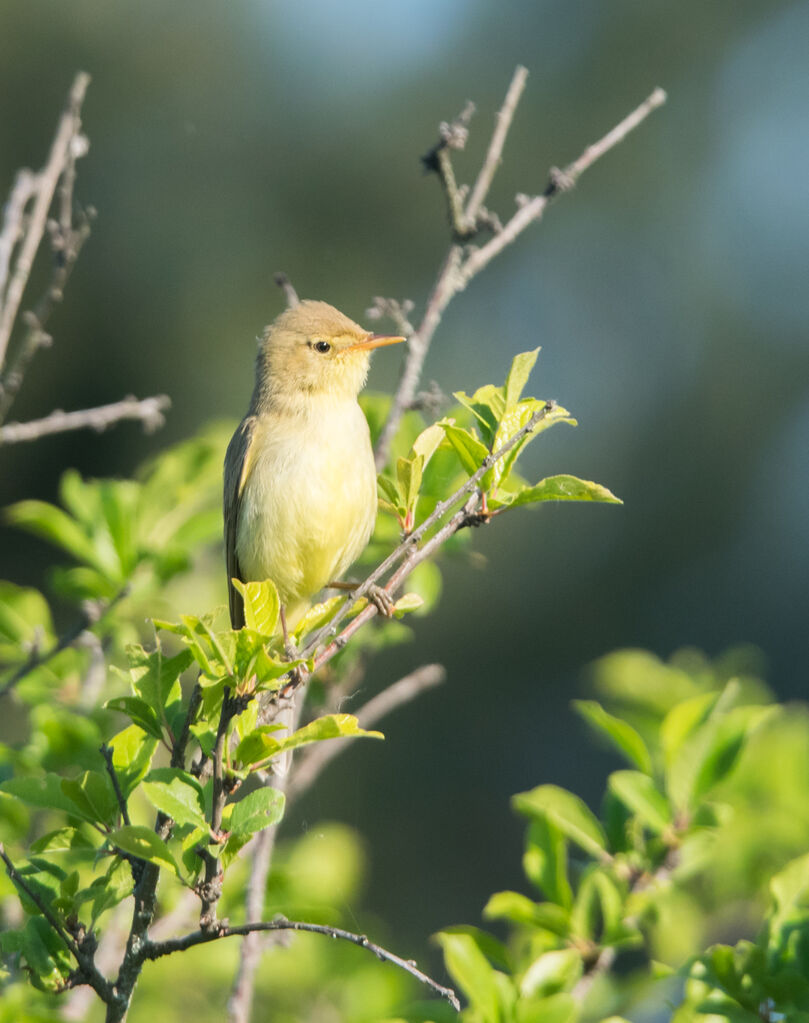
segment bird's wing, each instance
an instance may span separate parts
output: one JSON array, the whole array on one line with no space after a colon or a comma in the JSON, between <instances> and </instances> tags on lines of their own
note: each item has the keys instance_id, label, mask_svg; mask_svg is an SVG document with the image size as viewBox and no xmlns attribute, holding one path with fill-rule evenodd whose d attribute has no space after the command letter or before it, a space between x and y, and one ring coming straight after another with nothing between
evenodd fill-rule
<instances>
[{"instance_id":1,"label":"bird's wing","mask_svg":"<svg viewBox=\"0 0 809 1023\"><path fill-rule=\"evenodd\" d=\"M230 582L234 578L244 581L236 550L237 531L242 495L252 461L251 447L255 437L256 416L247 416L241 423L232 437L226 453L224 468L224 489L223 502L225 547L230 615L232 628L239 629L245 625L242 598Z\"/></svg>"}]
</instances>

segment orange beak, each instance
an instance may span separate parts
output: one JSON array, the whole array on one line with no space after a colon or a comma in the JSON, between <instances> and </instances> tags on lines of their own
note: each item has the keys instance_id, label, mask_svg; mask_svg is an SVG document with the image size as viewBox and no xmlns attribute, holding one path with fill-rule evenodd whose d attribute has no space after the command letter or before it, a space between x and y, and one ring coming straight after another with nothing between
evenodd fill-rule
<instances>
[{"instance_id":1,"label":"orange beak","mask_svg":"<svg viewBox=\"0 0 809 1023\"><path fill-rule=\"evenodd\" d=\"M402 336L393 336L369 334L364 340L351 345L344 351L365 351L406 341L406 338Z\"/></svg>"}]
</instances>

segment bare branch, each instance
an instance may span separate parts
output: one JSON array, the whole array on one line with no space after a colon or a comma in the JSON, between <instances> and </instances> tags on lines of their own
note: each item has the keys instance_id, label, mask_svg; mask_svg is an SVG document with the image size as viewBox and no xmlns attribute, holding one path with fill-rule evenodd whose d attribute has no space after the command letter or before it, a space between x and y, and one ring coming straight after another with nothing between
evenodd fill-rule
<instances>
[{"instance_id":1,"label":"bare branch","mask_svg":"<svg viewBox=\"0 0 809 1023\"><path fill-rule=\"evenodd\" d=\"M141 958L152 960L202 944L232 936L243 936L250 933L288 930L320 934L331 938L344 940L369 950L379 959L393 964L404 970L435 993L446 999L456 1011L460 1011L460 1003L453 990L439 984L421 971L412 960L406 960L370 941L366 936L324 925L278 918L267 922L262 921L233 926L223 924L213 931L198 930L182 937L158 943L144 942Z\"/></svg>"},{"instance_id":2,"label":"bare branch","mask_svg":"<svg viewBox=\"0 0 809 1023\"><path fill-rule=\"evenodd\" d=\"M619 143L651 113L666 101L666 93L659 87L641 104L601 139L584 150L580 157L561 171L555 168L551 170L548 183L542 194L524 202L500 232L482 247L471 252L459 271L457 282L459 292L500 252L511 243L531 224L541 219L548 205L559 196L573 187L582 173Z\"/></svg>"},{"instance_id":3,"label":"bare branch","mask_svg":"<svg viewBox=\"0 0 809 1023\"><path fill-rule=\"evenodd\" d=\"M404 413L412 404L432 338L450 301L497 255L531 224L539 220L550 202L574 184L580 175L602 156L620 142L654 110L665 102L666 93L657 88L645 101L598 142L588 147L579 158L562 171L552 171L549 182L542 194L532 199L523 199L520 208L502 229L498 230L484 246L467 250L460 244L458 231L439 272L419 327L408 339L408 349L394 401L376 448L375 459L378 472L386 463L389 450ZM516 105L524 85L524 78L519 67L515 72L493 134L488 153L469 203L478 222L483 211L480 203L488 190ZM433 163L446 191L447 181L436 155ZM465 222L465 228L469 237L469 225ZM490 223L493 214L487 214Z\"/></svg>"},{"instance_id":4,"label":"bare branch","mask_svg":"<svg viewBox=\"0 0 809 1023\"><path fill-rule=\"evenodd\" d=\"M295 308L300 302L297 292L289 278L285 272L279 271L274 274L274 282L284 293L288 308Z\"/></svg>"},{"instance_id":5,"label":"bare branch","mask_svg":"<svg viewBox=\"0 0 809 1023\"><path fill-rule=\"evenodd\" d=\"M3 226L0 232L0 308L2 308L5 289L7 283L12 251L23 232L25 209L30 200L36 193L39 181L38 176L27 168L19 171L4 209Z\"/></svg>"},{"instance_id":6,"label":"bare branch","mask_svg":"<svg viewBox=\"0 0 809 1023\"><path fill-rule=\"evenodd\" d=\"M0 445L32 441L45 436L86 428L101 432L110 426L125 420L139 421L146 432L152 432L164 425L166 412L172 403L167 395L158 395L143 399L137 399L133 396L129 396L120 401L95 408L66 412L58 409L41 419L22 423L9 423L0 427Z\"/></svg>"},{"instance_id":7,"label":"bare branch","mask_svg":"<svg viewBox=\"0 0 809 1023\"><path fill-rule=\"evenodd\" d=\"M90 79L89 75L81 73L76 76L69 94L68 105L60 120L46 165L37 177L39 184L28 224L17 259L0 308L0 365L3 364L12 329L46 225L47 216L57 185L71 158L71 149L80 131L80 111Z\"/></svg>"},{"instance_id":8,"label":"bare branch","mask_svg":"<svg viewBox=\"0 0 809 1023\"><path fill-rule=\"evenodd\" d=\"M495 174L501 162L503 148L518 104L528 77L528 71L524 66L518 66L515 71L503 105L496 117L496 124L485 159L474 185L465 212L466 222L471 227L475 227L480 209L487 196Z\"/></svg>"},{"instance_id":9,"label":"bare branch","mask_svg":"<svg viewBox=\"0 0 809 1023\"><path fill-rule=\"evenodd\" d=\"M32 650L28 658L6 682L0 689L0 697L4 696L31 672L45 665L58 654L78 641L87 629L99 623L129 592L129 586L124 586L110 601L86 601L82 608L82 618L56 642L52 648L42 653L36 648Z\"/></svg>"},{"instance_id":10,"label":"bare branch","mask_svg":"<svg viewBox=\"0 0 809 1023\"><path fill-rule=\"evenodd\" d=\"M387 687L355 712L361 728L367 729L399 707L418 697L424 692L443 683L446 677L446 670L440 664L427 664L405 676ZM298 765L287 786L287 806L310 788L325 768L355 740L349 737L340 742L316 743L301 755Z\"/></svg>"}]
</instances>

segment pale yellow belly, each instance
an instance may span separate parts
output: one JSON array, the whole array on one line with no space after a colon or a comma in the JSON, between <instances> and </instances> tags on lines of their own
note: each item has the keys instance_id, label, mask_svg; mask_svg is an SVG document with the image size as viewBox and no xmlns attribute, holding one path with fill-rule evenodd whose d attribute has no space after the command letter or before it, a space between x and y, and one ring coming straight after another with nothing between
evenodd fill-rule
<instances>
[{"instance_id":1,"label":"pale yellow belly","mask_svg":"<svg viewBox=\"0 0 809 1023\"><path fill-rule=\"evenodd\" d=\"M285 605L294 605L309 597L342 574L363 550L374 527L377 505L375 471L367 424L356 402L323 407L310 419L267 417L257 425L256 448L242 496L235 544L240 566L246 580L273 579Z\"/></svg>"}]
</instances>

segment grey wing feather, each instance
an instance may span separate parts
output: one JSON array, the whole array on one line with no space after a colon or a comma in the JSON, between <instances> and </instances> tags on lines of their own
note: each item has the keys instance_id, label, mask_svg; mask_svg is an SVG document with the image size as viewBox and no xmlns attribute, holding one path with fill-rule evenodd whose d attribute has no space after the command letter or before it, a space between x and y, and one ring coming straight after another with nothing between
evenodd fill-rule
<instances>
[{"instance_id":1,"label":"grey wing feather","mask_svg":"<svg viewBox=\"0 0 809 1023\"><path fill-rule=\"evenodd\" d=\"M230 582L234 578L244 581L236 550L237 529L242 495L246 477L245 468L251 443L253 438L256 419L252 416L247 416L238 427L231 440L226 453L224 468L224 487L223 502L225 547L230 615L232 628L238 629L244 626L244 612L242 598Z\"/></svg>"}]
</instances>

